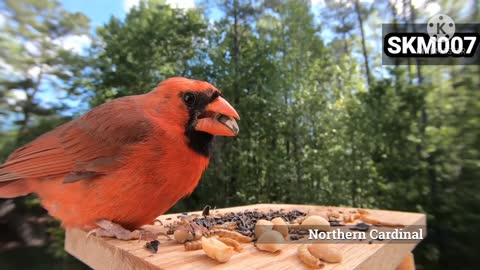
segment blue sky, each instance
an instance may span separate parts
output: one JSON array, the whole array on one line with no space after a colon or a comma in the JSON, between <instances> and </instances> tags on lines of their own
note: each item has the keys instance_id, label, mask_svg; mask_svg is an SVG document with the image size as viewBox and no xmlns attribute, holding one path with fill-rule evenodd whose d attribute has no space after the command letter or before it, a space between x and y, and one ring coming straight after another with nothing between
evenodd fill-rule
<instances>
[{"instance_id":1,"label":"blue sky","mask_svg":"<svg viewBox=\"0 0 480 270\"><path fill-rule=\"evenodd\" d=\"M138 1L126 0L76 0L59 0L59 1L65 9L71 12L81 12L91 19L92 34L96 27L100 26L109 20L112 15L121 18L125 16L128 6L133 4ZM58 102L60 96L64 95L63 93L59 93L51 89L44 89L44 91L40 92L37 97L45 104L53 104ZM81 48L89 45L89 39L87 36L86 39L71 39L68 45L65 46L76 50L81 50ZM70 101L66 103L78 110L88 110L88 104L83 104L78 100L76 101ZM4 127L13 128L12 121L22 119L21 115L13 114L7 119ZM25 95L19 92L13 94L18 97L16 98L24 99ZM34 69L32 69L32 73L36 73ZM72 112L66 112L67 115Z\"/></svg>"},{"instance_id":2,"label":"blue sky","mask_svg":"<svg viewBox=\"0 0 480 270\"><path fill-rule=\"evenodd\" d=\"M80 12L84 14L90 19L91 33L94 34L96 28L106 23L113 16L123 19L132 6L137 5L140 0L58 0L67 11L74 12ZM64 48L81 54L85 52L85 48L89 47L91 43L90 37L84 35L68 36L63 40L57 40ZM58 104L60 98L66 94L59 92L45 85L42 91L38 93L37 98L43 105L47 106ZM63 100L66 104L75 109L65 111L63 114L67 115L88 110L88 104L84 103L80 98L76 100ZM168 4L177 8L191 8L195 7L195 0L163 0ZM12 124L14 120L20 120L22 117L18 114L11 114L5 124L7 128L13 128ZM18 100L22 100L26 98L25 93L18 91L14 91L13 95ZM39 68L32 68L28 73L34 77L38 76Z\"/></svg>"},{"instance_id":3,"label":"blue sky","mask_svg":"<svg viewBox=\"0 0 480 270\"><path fill-rule=\"evenodd\" d=\"M79 0L60 0L65 9L72 12L82 12L91 19L92 28L94 28L101 25L109 19L113 15L117 17L124 17L125 15L124 3L120 0L96 0L98 1L90 0L83 1Z\"/></svg>"},{"instance_id":4,"label":"blue sky","mask_svg":"<svg viewBox=\"0 0 480 270\"><path fill-rule=\"evenodd\" d=\"M74 12L81 12L91 19L92 30L99 26L108 21L112 15L119 18L124 18L125 15L129 8L137 4L138 4L139 0L70 0L59 0L63 7L69 11ZM166 0L165 2L175 7L192 7L196 4L194 0Z\"/></svg>"}]
</instances>

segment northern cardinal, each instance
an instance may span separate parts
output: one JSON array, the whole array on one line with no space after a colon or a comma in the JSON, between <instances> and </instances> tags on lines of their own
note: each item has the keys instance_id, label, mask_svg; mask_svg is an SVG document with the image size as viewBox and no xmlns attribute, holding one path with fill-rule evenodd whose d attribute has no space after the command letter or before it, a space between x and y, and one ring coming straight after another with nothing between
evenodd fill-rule
<instances>
[{"instance_id":1,"label":"northern cardinal","mask_svg":"<svg viewBox=\"0 0 480 270\"><path fill-rule=\"evenodd\" d=\"M239 130L236 120L240 118L237 112L223 97L222 93L209 83L183 78L170 78L160 83L157 87L147 94L119 98L99 106L77 119L67 123L39 137L30 143L16 150L0 168L0 197L9 198L35 193L40 197L42 205L48 210L49 214L61 220L64 227L75 227L94 231L99 235L130 239L139 235L129 231L151 222L170 208L179 200L193 192L208 164L214 136L236 136Z\"/></svg>"}]
</instances>

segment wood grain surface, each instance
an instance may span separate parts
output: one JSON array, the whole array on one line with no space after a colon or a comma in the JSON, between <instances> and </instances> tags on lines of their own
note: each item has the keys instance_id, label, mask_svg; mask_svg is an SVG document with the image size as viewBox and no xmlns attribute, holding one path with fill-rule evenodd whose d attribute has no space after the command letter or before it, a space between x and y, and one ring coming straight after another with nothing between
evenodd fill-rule
<instances>
[{"instance_id":1,"label":"wood grain surface","mask_svg":"<svg viewBox=\"0 0 480 270\"><path fill-rule=\"evenodd\" d=\"M236 254L226 263L219 263L207 257L202 250L192 251L185 251L183 245L159 238L161 244L156 255L145 248L145 241L132 240L128 241L92 236L88 237L85 232L77 229L69 229L66 233L65 247L66 251L93 268L98 270L111 269L121 270L126 269L172 269L176 270L191 269L308 269L300 260L297 255L298 244L289 244L279 253L271 253L260 251L251 244L243 244L243 252ZM406 243L392 243L375 241L372 245L365 241L357 243L339 243L335 244L342 252L344 257L342 262L337 264L326 264L325 269L361 269L370 270L379 269L384 270L395 269L418 243L413 241ZM378 210L369 210L372 218L382 221L405 225L406 229L413 225L426 225L426 218L424 214ZM334 209L347 211L351 208L320 206L258 204L254 205L219 209L219 212L232 212L257 209L263 211L284 209L287 211L293 209L307 211L311 214L319 213L328 209ZM178 214L170 214L158 217L165 225L175 219ZM426 230L422 236L426 237Z\"/></svg>"}]
</instances>

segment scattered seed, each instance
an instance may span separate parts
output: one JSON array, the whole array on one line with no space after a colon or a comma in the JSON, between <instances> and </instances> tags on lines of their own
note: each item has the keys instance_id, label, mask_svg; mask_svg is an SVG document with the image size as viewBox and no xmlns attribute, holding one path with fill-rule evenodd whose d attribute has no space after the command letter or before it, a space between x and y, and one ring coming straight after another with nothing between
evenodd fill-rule
<instances>
[{"instance_id":1,"label":"scattered seed","mask_svg":"<svg viewBox=\"0 0 480 270\"><path fill-rule=\"evenodd\" d=\"M308 235L309 233L309 231L307 230L297 230L296 233L298 235Z\"/></svg>"},{"instance_id":2,"label":"scattered seed","mask_svg":"<svg viewBox=\"0 0 480 270\"><path fill-rule=\"evenodd\" d=\"M211 207L208 205L206 205L203 210L202 212L202 216L206 217L210 215L210 211Z\"/></svg>"},{"instance_id":3,"label":"scattered seed","mask_svg":"<svg viewBox=\"0 0 480 270\"><path fill-rule=\"evenodd\" d=\"M376 219L374 219L370 217L366 214L362 214L360 217L361 220L365 222L369 223L373 225L381 225L385 227L399 227L401 228L405 226L402 224L393 223L384 221L380 221Z\"/></svg>"},{"instance_id":4,"label":"scattered seed","mask_svg":"<svg viewBox=\"0 0 480 270\"><path fill-rule=\"evenodd\" d=\"M147 242L145 246L148 249L152 252L155 253L157 253L159 245L160 245L160 242L157 240L152 240L154 241Z\"/></svg>"},{"instance_id":5,"label":"scattered seed","mask_svg":"<svg viewBox=\"0 0 480 270\"><path fill-rule=\"evenodd\" d=\"M291 240L295 241L300 239L301 238L297 235L291 235L290 237L290 241Z\"/></svg>"},{"instance_id":6,"label":"scattered seed","mask_svg":"<svg viewBox=\"0 0 480 270\"><path fill-rule=\"evenodd\" d=\"M345 224L344 224L340 221L330 221L329 224L330 222L330 226L345 226Z\"/></svg>"},{"instance_id":7,"label":"scattered seed","mask_svg":"<svg viewBox=\"0 0 480 270\"><path fill-rule=\"evenodd\" d=\"M235 230L244 236L251 237L254 235L254 230L256 222L261 219L269 220L279 217L283 218L288 224L295 220L303 219L303 217L307 214L298 210L294 210L286 212L285 210L281 211L270 210L266 212L259 212L257 208L253 210L247 210L238 212L216 213L212 215L211 210L208 217L204 215L197 217L188 216L191 220L199 225L208 229L218 228L218 225L226 223L235 224L236 228Z\"/></svg>"},{"instance_id":8,"label":"scattered seed","mask_svg":"<svg viewBox=\"0 0 480 270\"><path fill-rule=\"evenodd\" d=\"M223 223L223 220L222 223L217 224L219 225L215 225L210 229L223 229L232 231L236 229L237 227L236 223L231 222Z\"/></svg>"},{"instance_id":9,"label":"scattered seed","mask_svg":"<svg viewBox=\"0 0 480 270\"><path fill-rule=\"evenodd\" d=\"M349 227L350 230L364 231L368 231L368 229L369 229L371 225L363 222L359 222L361 223L358 223L353 226Z\"/></svg>"}]
</instances>

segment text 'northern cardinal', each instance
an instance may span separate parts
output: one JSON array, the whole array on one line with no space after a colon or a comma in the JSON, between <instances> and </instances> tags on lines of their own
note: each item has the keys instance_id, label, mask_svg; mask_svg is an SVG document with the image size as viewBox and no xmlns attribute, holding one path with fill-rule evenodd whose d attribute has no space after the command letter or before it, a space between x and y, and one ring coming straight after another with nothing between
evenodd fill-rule
<instances>
[{"instance_id":1,"label":"text 'northern cardinal'","mask_svg":"<svg viewBox=\"0 0 480 270\"><path fill-rule=\"evenodd\" d=\"M109 231L109 227L118 224L128 229L135 229L152 221L194 190L208 164L214 135L235 136L239 130L235 119L239 119L238 113L222 96L221 92L209 83L182 78L171 78L162 82L153 90L147 94L120 98L96 107L81 117L63 125L41 136L30 143L16 150L0 168L0 197L8 198L37 193L49 214L61 220L64 227L75 227L90 230L100 227L96 234L119 237L118 233ZM131 235L124 235L119 238L131 239Z\"/></svg>"}]
</instances>

